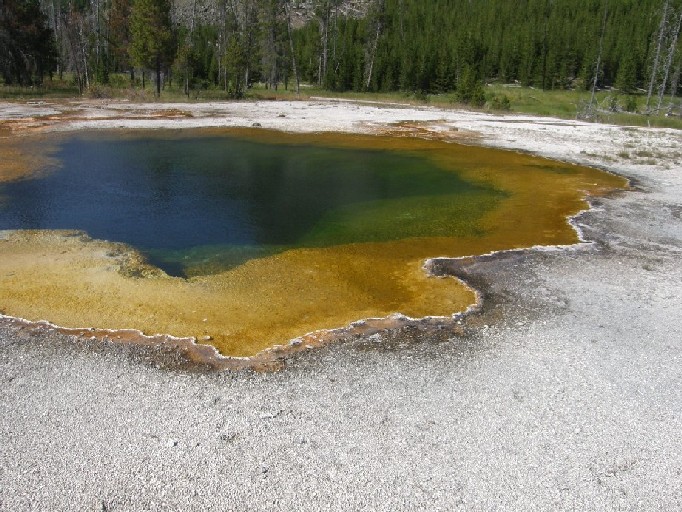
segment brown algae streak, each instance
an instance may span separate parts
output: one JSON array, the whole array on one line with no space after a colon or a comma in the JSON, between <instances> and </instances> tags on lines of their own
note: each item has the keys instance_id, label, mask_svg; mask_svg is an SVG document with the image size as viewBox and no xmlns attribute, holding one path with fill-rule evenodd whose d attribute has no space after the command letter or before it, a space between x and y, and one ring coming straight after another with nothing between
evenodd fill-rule
<instances>
[{"instance_id":1,"label":"brown algae streak","mask_svg":"<svg viewBox=\"0 0 682 512\"><path fill-rule=\"evenodd\" d=\"M246 263L224 272L186 279L171 277L146 264L134 250L123 245L95 240L74 232L46 231L18 231L0 237L0 313L34 321L45 320L64 327L96 327L102 329L138 329L148 334L164 333L179 337L196 337L200 342L213 345L225 356L249 357L310 332L343 327L359 319L385 317L397 312L410 317L445 316L464 310L476 300L474 292L455 279L431 278L423 269L424 260L434 257L458 257L529 246L571 244L579 241L567 218L586 208L585 195L597 195L626 186L626 180L599 170L506 151L411 138L327 134L303 135L247 130L230 130L227 134L279 144L303 144L403 151L426 158L466 180L491 186L506 195L478 221L477 236L424 238L290 250ZM215 136L215 130L202 131Z\"/></svg>"}]
</instances>

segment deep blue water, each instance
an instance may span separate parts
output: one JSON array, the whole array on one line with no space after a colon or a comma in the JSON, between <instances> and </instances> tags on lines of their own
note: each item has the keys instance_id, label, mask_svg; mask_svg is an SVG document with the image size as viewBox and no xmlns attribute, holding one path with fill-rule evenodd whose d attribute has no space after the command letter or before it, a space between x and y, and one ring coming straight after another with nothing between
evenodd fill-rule
<instances>
[{"instance_id":1,"label":"deep blue water","mask_svg":"<svg viewBox=\"0 0 682 512\"><path fill-rule=\"evenodd\" d=\"M94 136L75 136L62 143L57 156L61 164L57 170L0 185L0 229L79 229L94 238L127 243L147 254L151 261L173 274L183 274L188 267L214 258L207 268L218 270L238 264L246 259L293 246L322 246L340 243L389 240L411 236L451 235L466 229L494 202L494 192L461 180L456 173L440 169L427 160L411 155L385 151L322 148L318 146L266 144L229 137L164 138L159 136L119 139L110 134ZM424 225L402 222L406 213L424 217Z\"/></svg>"}]
</instances>

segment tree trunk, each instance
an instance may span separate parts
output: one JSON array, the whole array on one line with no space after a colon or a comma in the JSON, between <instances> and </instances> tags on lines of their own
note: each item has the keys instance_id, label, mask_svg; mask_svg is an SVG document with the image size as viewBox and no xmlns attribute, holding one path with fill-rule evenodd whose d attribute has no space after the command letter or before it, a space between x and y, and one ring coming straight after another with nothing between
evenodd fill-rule
<instances>
[{"instance_id":1,"label":"tree trunk","mask_svg":"<svg viewBox=\"0 0 682 512\"><path fill-rule=\"evenodd\" d=\"M191 51L193 44L193 34L195 25L196 13L197 0L194 0L192 6L192 15L190 28L189 43L189 48ZM186 55L185 70L184 91L188 99L190 95L189 86L189 77L190 73L189 58L189 54Z\"/></svg>"},{"instance_id":2,"label":"tree trunk","mask_svg":"<svg viewBox=\"0 0 682 512\"><path fill-rule=\"evenodd\" d=\"M548 45L548 15L545 15L545 21L543 34L542 53L542 91L547 90L547 67ZM599 63L597 65L597 72L598 74ZM601 48L600 50L600 57L601 55ZM595 76L595 82L596 80L596 74ZM601 39L600 44L601 46ZM594 95L594 88L593 93Z\"/></svg>"},{"instance_id":3,"label":"tree trunk","mask_svg":"<svg viewBox=\"0 0 682 512\"><path fill-rule=\"evenodd\" d=\"M599 48L598 56L596 66L593 82L589 107L590 112L592 111L594 104L595 96L602 56L604 35L605 31L608 11L608 3L606 3L604 9L604 13L600 37Z\"/></svg>"},{"instance_id":4,"label":"tree trunk","mask_svg":"<svg viewBox=\"0 0 682 512\"><path fill-rule=\"evenodd\" d=\"M671 87L670 102L668 108L668 113L672 115L674 108L674 101L675 97L679 84L680 77L682 69L682 57L678 61L676 68L671 81ZM682 102L679 107L682 114Z\"/></svg>"},{"instance_id":5,"label":"tree trunk","mask_svg":"<svg viewBox=\"0 0 682 512\"><path fill-rule=\"evenodd\" d=\"M658 40L652 68L651 78L647 94L646 107L646 113L650 114L650 103L658 72L658 68L662 46L665 36L669 4L669 0L666 0L664 6L658 33Z\"/></svg>"},{"instance_id":6,"label":"tree trunk","mask_svg":"<svg viewBox=\"0 0 682 512\"><path fill-rule=\"evenodd\" d=\"M403 0L399 0L399 14L400 32L401 40L404 40L405 33L404 28L404 15L403 17L404 9Z\"/></svg>"},{"instance_id":7,"label":"tree trunk","mask_svg":"<svg viewBox=\"0 0 682 512\"><path fill-rule=\"evenodd\" d=\"M101 76L101 66L100 43L101 38L100 27L100 0L95 0L95 11L96 9L95 18L96 25L95 30L95 52L96 56L95 63L95 81L98 82Z\"/></svg>"},{"instance_id":8,"label":"tree trunk","mask_svg":"<svg viewBox=\"0 0 682 512\"><path fill-rule=\"evenodd\" d=\"M672 33L672 39L669 48L664 70L663 80L659 87L657 110L660 110L665 92L666 87L670 73L677 47L678 36L682 25L682 10L681 12L676 25Z\"/></svg>"},{"instance_id":9,"label":"tree trunk","mask_svg":"<svg viewBox=\"0 0 682 512\"><path fill-rule=\"evenodd\" d=\"M330 10L329 0L324 0L322 11L319 15L319 20L320 34L322 46L322 50L320 56L318 70L318 81L320 86L322 86L327 73L328 47L328 32L330 17Z\"/></svg>"},{"instance_id":10,"label":"tree trunk","mask_svg":"<svg viewBox=\"0 0 682 512\"><path fill-rule=\"evenodd\" d=\"M77 33L74 25L76 24L73 20L73 11L70 15L72 19L72 24L65 23L65 29L66 41L68 45L68 50L75 69L76 80L79 90L79 94L83 95L83 85L82 72L80 68L79 48L77 40Z\"/></svg>"},{"instance_id":11,"label":"tree trunk","mask_svg":"<svg viewBox=\"0 0 682 512\"><path fill-rule=\"evenodd\" d=\"M338 28L338 3L336 3L334 7L334 30L332 48L332 58L335 62L337 58L337 50Z\"/></svg>"},{"instance_id":12,"label":"tree trunk","mask_svg":"<svg viewBox=\"0 0 682 512\"><path fill-rule=\"evenodd\" d=\"M221 88L224 84L224 90L227 91L227 79L223 80L223 67L227 44L226 39L227 8L225 0L220 1L220 31L218 35L218 49L217 53L218 57L217 85Z\"/></svg>"},{"instance_id":13,"label":"tree trunk","mask_svg":"<svg viewBox=\"0 0 682 512\"><path fill-rule=\"evenodd\" d=\"M324 33L323 54L323 74L326 78L327 71L328 61L328 46L329 32L330 10L329 5L327 5L325 15Z\"/></svg>"},{"instance_id":14,"label":"tree trunk","mask_svg":"<svg viewBox=\"0 0 682 512\"><path fill-rule=\"evenodd\" d=\"M368 68L367 77L365 87L368 90L370 86L371 82L374 63L379 37L380 37L381 25L382 24L378 23L376 29L374 41L372 46Z\"/></svg>"},{"instance_id":15,"label":"tree trunk","mask_svg":"<svg viewBox=\"0 0 682 512\"><path fill-rule=\"evenodd\" d=\"M83 31L83 22L81 18L79 25L80 51L83 64L84 76L84 88L89 90L89 81L88 70L87 55L86 42Z\"/></svg>"},{"instance_id":16,"label":"tree trunk","mask_svg":"<svg viewBox=\"0 0 682 512\"><path fill-rule=\"evenodd\" d=\"M161 93L161 58L160 53L157 53L156 58L156 92L157 98L159 98Z\"/></svg>"},{"instance_id":17,"label":"tree trunk","mask_svg":"<svg viewBox=\"0 0 682 512\"><path fill-rule=\"evenodd\" d=\"M61 55L61 48L59 32L58 19L57 12L55 6L55 0L52 0L50 6L50 18L52 26L53 33L55 45L59 53L59 57L57 61L57 71L61 80L62 76ZM52 72L50 72L50 76L52 80Z\"/></svg>"},{"instance_id":18,"label":"tree trunk","mask_svg":"<svg viewBox=\"0 0 682 512\"><path fill-rule=\"evenodd\" d=\"M371 83L378 44L383 28L383 19L385 11L385 0L375 0L371 10L371 17L375 26L375 33L370 46L366 53L367 57L367 62L365 68L365 79L364 81L365 89L369 89Z\"/></svg>"},{"instance_id":19,"label":"tree trunk","mask_svg":"<svg viewBox=\"0 0 682 512\"><path fill-rule=\"evenodd\" d=\"M293 40L292 33L291 18L290 13L289 0L285 0L285 5L287 20L287 27L290 50L291 54L293 71L295 76L296 84L296 95L300 97L300 81L298 72Z\"/></svg>"}]
</instances>

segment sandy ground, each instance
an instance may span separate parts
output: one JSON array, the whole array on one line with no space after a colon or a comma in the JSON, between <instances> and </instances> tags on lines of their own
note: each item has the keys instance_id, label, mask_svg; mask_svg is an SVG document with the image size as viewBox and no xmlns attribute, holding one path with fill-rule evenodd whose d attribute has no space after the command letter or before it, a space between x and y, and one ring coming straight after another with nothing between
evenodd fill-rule
<instances>
[{"instance_id":1,"label":"sandy ground","mask_svg":"<svg viewBox=\"0 0 682 512\"><path fill-rule=\"evenodd\" d=\"M85 337L65 336L46 329L0 325L0 510L682 510L682 294L682 138L677 131L628 128L548 119L330 101L179 105L133 105L124 103L0 104L2 126L18 132L123 127L260 126L295 131L336 130L441 137L538 153L558 159L600 166L631 178L636 190L599 201L576 221L589 243L563 250L524 250L464 263L437 261L440 270L462 276L484 294L483 309L454 328L405 328L346 341L286 359L277 373L232 372L212 373L188 365L172 351L91 342Z\"/></svg>"}]
</instances>

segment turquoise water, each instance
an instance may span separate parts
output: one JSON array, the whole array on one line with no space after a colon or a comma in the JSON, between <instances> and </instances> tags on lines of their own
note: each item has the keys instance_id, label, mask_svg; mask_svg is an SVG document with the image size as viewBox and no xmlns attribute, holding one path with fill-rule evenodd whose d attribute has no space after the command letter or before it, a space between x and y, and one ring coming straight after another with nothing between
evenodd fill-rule
<instances>
[{"instance_id":1,"label":"turquoise water","mask_svg":"<svg viewBox=\"0 0 682 512\"><path fill-rule=\"evenodd\" d=\"M61 165L55 171L0 185L0 229L76 229L86 231L91 237L130 244L141 251L154 264L175 275L192 275L222 271L255 257L261 257L294 247L318 247L361 242L377 242L417 237L481 235L476 221L499 201L501 194L493 189L465 182L454 171L441 169L427 159L405 152L357 149L336 149L310 145L267 144L230 137L174 137L150 136L120 139L111 134L92 136L73 136L61 144L56 156Z\"/></svg>"}]
</instances>

